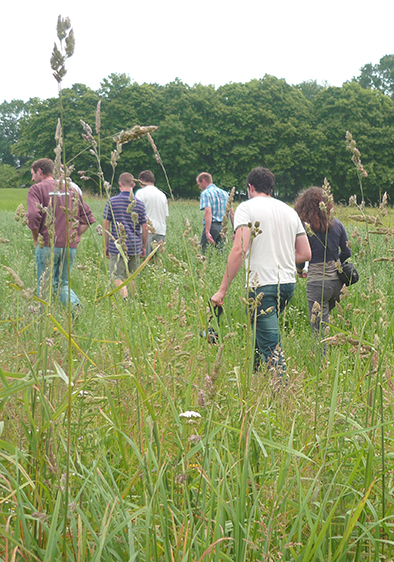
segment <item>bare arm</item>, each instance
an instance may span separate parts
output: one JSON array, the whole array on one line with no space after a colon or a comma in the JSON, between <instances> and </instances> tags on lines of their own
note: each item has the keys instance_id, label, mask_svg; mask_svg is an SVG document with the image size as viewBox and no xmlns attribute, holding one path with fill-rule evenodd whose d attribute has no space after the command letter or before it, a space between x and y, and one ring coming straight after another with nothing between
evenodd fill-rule
<instances>
[{"instance_id":1,"label":"bare arm","mask_svg":"<svg viewBox=\"0 0 394 562\"><path fill-rule=\"evenodd\" d=\"M308 239L306 234L303 234L296 237L295 248L295 260L296 264L301 264L306 261L310 261L311 257L311 250Z\"/></svg>"},{"instance_id":2,"label":"bare arm","mask_svg":"<svg viewBox=\"0 0 394 562\"><path fill-rule=\"evenodd\" d=\"M103 224L104 235L105 245L106 255L108 255L109 234L110 228L110 221L106 219L104 219Z\"/></svg>"},{"instance_id":3,"label":"bare arm","mask_svg":"<svg viewBox=\"0 0 394 562\"><path fill-rule=\"evenodd\" d=\"M206 235L207 239L210 244L214 244L215 243L213 238L210 232L210 230L212 223L212 212L210 207L205 207L204 212L205 227Z\"/></svg>"},{"instance_id":4,"label":"bare arm","mask_svg":"<svg viewBox=\"0 0 394 562\"><path fill-rule=\"evenodd\" d=\"M250 228L241 226L237 230L235 234L234 245L229 255L226 270L219 289L212 297L212 301L214 305L222 305L227 291L232 282L242 265L244 256L249 246L250 238Z\"/></svg>"},{"instance_id":5,"label":"bare arm","mask_svg":"<svg viewBox=\"0 0 394 562\"><path fill-rule=\"evenodd\" d=\"M230 210L230 217L233 229L234 229L234 210L232 207Z\"/></svg>"},{"instance_id":6,"label":"bare arm","mask_svg":"<svg viewBox=\"0 0 394 562\"><path fill-rule=\"evenodd\" d=\"M146 255L146 250L149 233L148 224L146 223L142 225L142 254L141 254L144 258Z\"/></svg>"}]
</instances>

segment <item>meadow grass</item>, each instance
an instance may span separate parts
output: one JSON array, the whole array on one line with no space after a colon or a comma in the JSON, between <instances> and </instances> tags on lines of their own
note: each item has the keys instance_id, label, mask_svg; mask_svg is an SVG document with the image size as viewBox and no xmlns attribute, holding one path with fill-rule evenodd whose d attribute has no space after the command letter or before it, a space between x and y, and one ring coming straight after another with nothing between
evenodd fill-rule
<instances>
[{"instance_id":1,"label":"meadow grass","mask_svg":"<svg viewBox=\"0 0 394 562\"><path fill-rule=\"evenodd\" d=\"M102 239L93 226L82 238L72 276L72 286L84 303L83 313L69 328L68 315L56 298L43 305L22 292L4 265L16 272L26 289L35 289L35 262L30 230L14 219L14 212L26 190L3 190L0 201L8 205L8 192L17 191L14 210L7 207L0 212L0 239L10 241L0 244L0 342L0 460L0 555L2 560L151 561L302 561L389 560L394 558L393 517L393 346L392 262L372 261L373 276L371 280L371 260L392 257L391 233L372 235L367 253L364 224L347 218L356 211L339 206L336 213L352 235L353 259L360 273L360 283L344 291L343 299L332 315L327 359L315 352L309 326L304 280L298 280L295 295L282 318L282 339L289 375L287 386L264 372L253 373L251 336L247 312L238 297L245 296L244 275L240 272L228 292L220 324L213 318L211 324L220 336L216 346L200 335L209 325L208 301L221 281L230 245L201 257L198 247L202 216L197 201L171 201L165 252L146 265L136 281L137 290L127 303L111 292ZM87 200L100 223L105 201L94 198ZM393 210L383 218L385 228L392 228ZM188 410L202 416L182 417Z\"/></svg>"}]
</instances>

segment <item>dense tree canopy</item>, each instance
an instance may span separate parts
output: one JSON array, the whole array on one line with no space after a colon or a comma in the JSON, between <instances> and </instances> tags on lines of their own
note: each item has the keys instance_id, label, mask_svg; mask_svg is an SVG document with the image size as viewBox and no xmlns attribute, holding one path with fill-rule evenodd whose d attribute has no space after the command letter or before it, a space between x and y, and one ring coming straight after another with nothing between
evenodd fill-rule
<instances>
[{"instance_id":1,"label":"dense tree canopy","mask_svg":"<svg viewBox=\"0 0 394 562\"><path fill-rule=\"evenodd\" d=\"M0 105L0 159L1 163L16 167L25 162L19 160L12 150L14 145L18 140L20 134L19 125L22 118L30 113L30 108L31 102L25 103L20 100L14 100L10 102L5 102Z\"/></svg>"},{"instance_id":2,"label":"dense tree canopy","mask_svg":"<svg viewBox=\"0 0 394 562\"><path fill-rule=\"evenodd\" d=\"M233 185L243 191L245 178L252 166L265 165L275 172L278 196L285 200L292 201L300 190L313 184L321 185L326 176L337 199L346 199L358 190L358 178L345 147L345 134L348 129L357 141L368 176L364 181L365 195L374 203L385 190L394 198L394 101L388 94L392 95L394 55L386 55L375 68L362 67L360 78L337 89L311 81L293 86L270 75L245 83L230 83L217 89L199 84L190 87L178 79L164 86L156 84L137 84L124 74L111 74L96 92L81 84L63 90L61 96L64 147L67 161L75 165L74 181L80 182L77 170L83 170L90 178L83 186L97 191L98 164L82 134L81 119L90 125L98 143L101 164L106 180L111 181L113 171L110 160L111 153L115 148L113 137L121 130L131 129L135 125L155 125L159 128L152 135L159 151L175 195L184 197L199 196L194 177L201 171L210 171L219 186L229 190ZM17 181L21 185L30 181L29 167L33 160L42 157L52 157L55 146L54 134L61 111L58 97L45 100L33 99L27 103L17 100L0 105L0 162L13 167L20 175L7 174L7 186ZM116 170L114 184L122 171L130 171L136 176L142 169L150 169L155 173L158 185L168 192L164 173L147 137L124 144ZM96 107L101 99L100 136L96 130Z\"/></svg>"},{"instance_id":3,"label":"dense tree canopy","mask_svg":"<svg viewBox=\"0 0 394 562\"><path fill-rule=\"evenodd\" d=\"M359 76L356 80L363 88L370 89L375 89L386 95L394 97L394 54L386 55L380 59L379 63L374 65L368 63L361 68L361 72Z\"/></svg>"},{"instance_id":4,"label":"dense tree canopy","mask_svg":"<svg viewBox=\"0 0 394 562\"><path fill-rule=\"evenodd\" d=\"M361 152L363 164L368 173L368 177L363 180L365 196L375 203L384 191L388 191L392 198L394 194L394 170L392 157L394 146L394 104L391 99L377 91L365 90L359 84L353 83L344 84L341 88L328 88L316 96L314 103L314 110L319 129L322 135L322 141L320 146L321 160L325 171L325 175L335 188L334 192L338 198L347 199L350 193L359 193L359 183L356 170L349 158L349 154L343 149L343 131L349 130L357 141L357 146Z\"/></svg>"}]
</instances>

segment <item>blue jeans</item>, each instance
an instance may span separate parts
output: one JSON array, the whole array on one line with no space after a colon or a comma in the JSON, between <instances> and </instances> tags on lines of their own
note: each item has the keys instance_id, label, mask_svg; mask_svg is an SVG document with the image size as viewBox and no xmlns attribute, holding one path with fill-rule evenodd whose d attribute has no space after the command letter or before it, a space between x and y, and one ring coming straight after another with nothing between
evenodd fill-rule
<instances>
[{"instance_id":1,"label":"blue jeans","mask_svg":"<svg viewBox=\"0 0 394 562\"><path fill-rule=\"evenodd\" d=\"M67 249L54 247L53 250L54 254L53 277L53 288L55 295L59 288L59 281L60 283L60 299L63 305L68 305L68 287L69 283L68 274ZM50 265L51 247L47 247L41 248L37 245L35 255L36 259L37 273L37 292L40 297L40 286L42 281L42 277L45 273L49 276L48 266ZM71 306L76 306L81 302L73 290L70 290L70 298ZM70 248L70 273L71 271L76 254L76 248Z\"/></svg>"},{"instance_id":2,"label":"blue jeans","mask_svg":"<svg viewBox=\"0 0 394 562\"><path fill-rule=\"evenodd\" d=\"M224 242L221 236L222 226L222 222L212 221L210 231L215 243L215 247L219 248L223 246ZM205 224L204 226L200 240L200 244L202 248L202 252L205 253L206 247L210 245L207 239L205 228Z\"/></svg>"},{"instance_id":3,"label":"blue jeans","mask_svg":"<svg viewBox=\"0 0 394 562\"><path fill-rule=\"evenodd\" d=\"M287 284L265 285L249 291L249 298L255 299L261 292L264 295L256 312L250 308L252 329L256 328L256 351L263 361L282 366L281 370L285 370L285 363L282 350L280 344L279 321L279 316L283 311L285 307L292 297L295 289L295 283L289 283ZM264 313L268 308L273 308L270 312Z\"/></svg>"}]
</instances>

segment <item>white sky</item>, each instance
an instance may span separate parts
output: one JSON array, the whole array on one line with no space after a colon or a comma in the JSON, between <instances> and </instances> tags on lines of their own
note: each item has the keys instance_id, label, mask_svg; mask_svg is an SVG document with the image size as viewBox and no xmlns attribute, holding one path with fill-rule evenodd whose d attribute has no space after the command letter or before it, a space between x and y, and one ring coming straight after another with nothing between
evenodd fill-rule
<instances>
[{"instance_id":1,"label":"white sky","mask_svg":"<svg viewBox=\"0 0 394 562\"><path fill-rule=\"evenodd\" d=\"M57 84L52 75L49 62L56 36L57 16L70 17L76 40L75 55L66 62L67 72L62 87L69 87L75 83L83 83L96 91L102 80L112 73L125 73L138 82L166 84L177 77L190 86L199 83L218 86L231 82L244 82L270 74L294 84L313 79L337 86L359 74L359 69L368 62L376 64L382 56L394 53L393 15L394 3L390 0L361 0L354 2L343 0L244 0L240 2L228 0L118 0L112 3L80 0L41 0L37 3L23 0L15 3L8 1L2 6L2 29L0 35L1 71L0 102L33 97L47 98L57 96Z\"/></svg>"}]
</instances>

